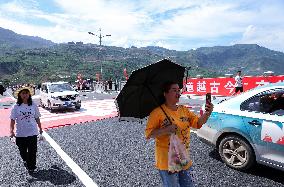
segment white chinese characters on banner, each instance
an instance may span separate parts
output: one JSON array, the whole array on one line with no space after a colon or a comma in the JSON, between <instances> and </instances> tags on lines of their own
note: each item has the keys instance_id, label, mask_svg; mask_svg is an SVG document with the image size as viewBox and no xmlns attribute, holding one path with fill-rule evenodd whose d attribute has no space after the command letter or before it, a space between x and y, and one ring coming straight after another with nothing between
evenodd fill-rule
<instances>
[{"instance_id":1,"label":"white chinese characters on banner","mask_svg":"<svg viewBox=\"0 0 284 187\"><path fill-rule=\"evenodd\" d=\"M265 82L264 80L259 81L261 82L256 82L257 86L261 86L264 85L269 84L269 82Z\"/></svg>"},{"instance_id":2,"label":"white chinese characters on banner","mask_svg":"<svg viewBox=\"0 0 284 187\"><path fill-rule=\"evenodd\" d=\"M231 93L233 92L235 87L233 83L230 81L229 80L225 86L224 85L225 89L230 90L230 94Z\"/></svg>"},{"instance_id":3,"label":"white chinese characters on banner","mask_svg":"<svg viewBox=\"0 0 284 187\"><path fill-rule=\"evenodd\" d=\"M188 82L186 85L186 91L189 92L194 92L194 86L192 82Z\"/></svg>"},{"instance_id":4,"label":"white chinese characters on banner","mask_svg":"<svg viewBox=\"0 0 284 187\"><path fill-rule=\"evenodd\" d=\"M211 93L219 93L218 86L220 86L220 83L216 83L215 81L212 83L210 83L211 89Z\"/></svg>"},{"instance_id":5,"label":"white chinese characters on banner","mask_svg":"<svg viewBox=\"0 0 284 187\"><path fill-rule=\"evenodd\" d=\"M202 81L198 81L197 84L197 92L206 92L206 82L204 81L200 82Z\"/></svg>"}]
</instances>

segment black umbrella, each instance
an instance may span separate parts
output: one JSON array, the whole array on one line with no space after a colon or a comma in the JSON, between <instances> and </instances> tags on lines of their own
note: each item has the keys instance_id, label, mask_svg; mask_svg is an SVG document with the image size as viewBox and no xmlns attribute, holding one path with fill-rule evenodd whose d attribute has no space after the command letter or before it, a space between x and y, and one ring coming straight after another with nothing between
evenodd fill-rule
<instances>
[{"instance_id":1,"label":"black umbrella","mask_svg":"<svg viewBox=\"0 0 284 187\"><path fill-rule=\"evenodd\" d=\"M118 105L120 117L128 117L143 118L149 115L152 110L165 102L163 96L162 85L166 82L170 81L177 82L181 88L183 85L183 80L185 69L184 67L172 62L167 59L165 59L158 62L137 70L133 71L122 90L119 94L116 99Z\"/></svg>"}]
</instances>

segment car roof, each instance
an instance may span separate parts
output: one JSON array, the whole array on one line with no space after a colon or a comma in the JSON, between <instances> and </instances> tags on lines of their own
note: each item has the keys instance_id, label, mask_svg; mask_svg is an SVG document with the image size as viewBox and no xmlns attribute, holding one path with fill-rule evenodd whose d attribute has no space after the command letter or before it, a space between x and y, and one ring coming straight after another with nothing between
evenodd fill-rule
<instances>
[{"instance_id":1,"label":"car roof","mask_svg":"<svg viewBox=\"0 0 284 187\"><path fill-rule=\"evenodd\" d=\"M244 101L259 93L260 93L269 89L282 88L284 89L284 82L279 82L281 83L270 83L266 85L262 86L259 86L255 88L242 93L225 101L221 103L219 103L219 105L225 107L226 105L226 108L229 107L232 109L237 108L239 108L239 105Z\"/></svg>"}]
</instances>

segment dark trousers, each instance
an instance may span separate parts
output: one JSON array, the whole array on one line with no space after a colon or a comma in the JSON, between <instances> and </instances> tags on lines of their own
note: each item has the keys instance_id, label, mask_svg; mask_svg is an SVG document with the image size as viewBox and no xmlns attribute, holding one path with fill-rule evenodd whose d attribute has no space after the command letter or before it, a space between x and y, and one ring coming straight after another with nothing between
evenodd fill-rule
<instances>
[{"instance_id":1,"label":"dark trousers","mask_svg":"<svg viewBox=\"0 0 284 187\"><path fill-rule=\"evenodd\" d=\"M35 135L36 136L22 137L16 137L16 145L17 145L20 152L21 157L24 162L26 162L27 166L28 169L31 170L36 169L36 161L37 143L37 136Z\"/></svg>"},{"instance_id":2,"label":"dark trousers","mask_svg":"<svg viewBox=\"0 0 284 187\"><path fill-rule=\"evenodd\" d=\"M243 92L243 87L235 87L235 93L236 93L240 92L238 91Z\"/></svg>"}]
</instances>

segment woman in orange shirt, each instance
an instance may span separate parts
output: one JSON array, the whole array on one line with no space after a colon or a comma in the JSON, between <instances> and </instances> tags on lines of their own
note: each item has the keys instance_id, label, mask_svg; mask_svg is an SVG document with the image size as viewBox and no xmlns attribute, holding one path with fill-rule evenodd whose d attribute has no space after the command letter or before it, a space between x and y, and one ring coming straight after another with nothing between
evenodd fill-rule
<instances>
[{"instance_id":1,"label":"woman in orange shirt","mask_svg":"<svg viewBox=\"0 0 284 187\"><path fill-rule=\"evenodd\" d=\"M189 187L194 185L191 175L192 168L191 170L192 163L191 161L186 165L183 168L180 172L172 174L168 172L168 160L169 142L169 138L171 134L176 133L178 137L185 146L187 151L189 151L190 135L190 128L194 128L199 129L202 125L206 123L213 109L212 103L206 105L206 111L203 115L199 117L190 111L185 107L181 105L176 105L179 101L180 95L180 89L178 84L173 82L169 82L164 85L163 90L165 99L165 103L158 107L153 110L150 115L148 120L146 129L145 131L146 139L155 138L156 145L155 146L155 161L156 167L159 171L164 187L174 187L178 186L183 187ZM167 115L171 121L169 121L164 112L165 111ZM163 109L162 111L161 106Z\"/></svg>"}]
</instances>

